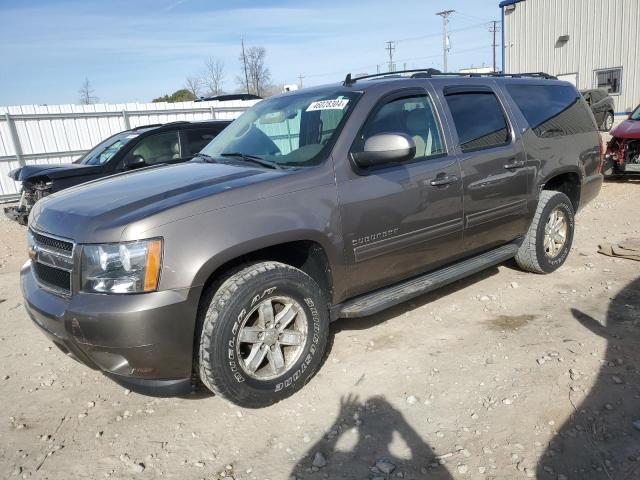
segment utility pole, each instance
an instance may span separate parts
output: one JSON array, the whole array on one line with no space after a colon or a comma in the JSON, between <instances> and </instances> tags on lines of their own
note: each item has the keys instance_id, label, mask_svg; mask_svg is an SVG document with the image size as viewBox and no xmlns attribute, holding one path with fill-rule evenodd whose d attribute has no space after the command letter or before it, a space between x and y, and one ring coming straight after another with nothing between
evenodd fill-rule
<instances>
[{"instance_id":1,"label":"utility pole","mask_svg":"<svg viewBox=\"0 0 640 480\"><path fill-rule=\"evenodd\" d=\"M449 15L455 12L455 10L444 10L446 11L437 12L436 15L441 16L443 20L443 71L445 74L448 70L448 52L450 48L448 44L448 19Z\"/></svg>"},{"instance_id":2,"label":"utility pole","mask_svg":"<svg viewBox=\"0 0 640 480\"><path fill-rule=\"evenodd\" d=\"M493 72L497 72L496 55L496 50L498 45L496 42L496 34L498 31L498 25L497 27L498 21L493 21L492 20L491 25L489 31L489 32L493 34L492 49L493 47Z\"/></svg>"},{"instance_id":3,"label":"utility pole","mask_svg":"<svg viewBox=\"0 0 640 480\"><path fill-rule=\"evenodd\" d=\"M395 70L393 62L393 53L395 49L395 42L392 41L388 41L387 44L386 50L388 50L389 58L388 66L388 70L389 72L393 72Z\"/></svg>"},{"instance_id":4,"label":"utility pole","mask_svg":"<svg viewBox=\"0 0 640 480\"><path fill-rule=\"evenodd\" d=\"M299 88L302 89L303 87L303 79L305 78L303 74L299 74L298 76L299 82Z\"/></svg>"},{"instance_id":5,"label":"utility pole","mask_svg":"<svg viewBox=\"0 0 640 480\"><path fill-rule=\"evenodd\" d=\"M241 37L242 51L242 55L244 68L245 80L247 94L249 94L249 85L247 67L246 57L245 53L244 42L243 37Z\"/></svg>"}]
</instances>

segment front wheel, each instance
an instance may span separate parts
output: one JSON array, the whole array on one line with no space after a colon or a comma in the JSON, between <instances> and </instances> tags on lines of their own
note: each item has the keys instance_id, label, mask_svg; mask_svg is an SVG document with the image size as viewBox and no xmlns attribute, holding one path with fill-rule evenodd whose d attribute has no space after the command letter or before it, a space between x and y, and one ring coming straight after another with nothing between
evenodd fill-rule
<instances>
[{"instance_id":1,"label":"front wheel","mask_svg":"<svg viewBox=\"0 0 640 480\"><path fill-rule=\"evenodd\" d=\"M523 270L538 273L551 273L560 267L565 261L570 251L573 239L575 223L573 206L569 198L562 192L543 190L540 195L537 209L533 220L515 258L517 263Z\"/></svg>"},{"instance_id":2,"label":"front wheel","mask_svg":"<svg viewBox=\"0 0 640 480\"><path fill-rule=\"evenodd\" d=\"M315 281L299 269L277 262L262 262L247 266L225 280L213 296L203 320L199 352L199 371L202 382L213 392L240 406L251 408L264 407L286 398L304 386L312 377L320 365L328 337L329 319L326 299Z\"/></svg>"}]
</instances>

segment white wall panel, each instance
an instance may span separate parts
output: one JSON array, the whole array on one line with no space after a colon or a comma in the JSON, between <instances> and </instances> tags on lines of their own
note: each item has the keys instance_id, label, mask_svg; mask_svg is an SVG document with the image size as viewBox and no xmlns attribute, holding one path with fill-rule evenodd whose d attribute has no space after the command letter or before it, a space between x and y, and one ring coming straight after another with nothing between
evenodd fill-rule
<instances>
[{"instance_id":1,"label":"white wall panel","mask_svg":"<svg viewBox=\"0 0 640 480\"><path fill-rule=\"evenodd\" d=\"M0 200L8 195L14 195L19 192L19 185L6 177L9 170L19 167L9 125L4 114L9 113L19 140L22 154L28 157L22 160L27 164L69 163L79 157L78 153L72 155L68 153L88 150L104 139L114 134L127 129L122 111L126 112L131 128L152 124L180 121L192 121L216 119L235 119L247 108L258 101L248 101L157 103L99 104L83 106L79 105L31 105L0 107ZM47 155L39 158L38 155L57 153L56 156ZM50 117L56 113L59 117Z\"/></svg>"}]
</instances>

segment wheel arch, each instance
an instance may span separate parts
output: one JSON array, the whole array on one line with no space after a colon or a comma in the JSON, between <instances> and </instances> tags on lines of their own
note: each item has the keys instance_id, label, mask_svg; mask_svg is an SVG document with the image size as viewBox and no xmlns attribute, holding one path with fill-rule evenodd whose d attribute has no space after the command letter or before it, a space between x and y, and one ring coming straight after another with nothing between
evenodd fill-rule
<instances>
[{"instance_id":1,"label":"wheel arch","mask_svg":"<svg viewBox=\"0 0 640 480\"><path fill-rule=\"evenodd\" d=\"M540 191L547 190L563 192L571 201L575 212L579 210L582 181L582 175L578 168L570 168L559 171L555 171L546 178L540 183Z\"/></svg>"},{"instance_id":2,"label":"wheel arch","mask_svg":"<svg viewBox=\"0 0 640 480\"><path fill-rule=\"evenodd\" d=\"M279 234L253 239L234 246L216 255L204 264L197 273L194 280L194 284L204 285L204 293L220 280L241 266L250 263L262 261L277 261L298 268L306 273L316 281L326 294L328 302L332 301L334 289L334 265L336 260L330 247L312 232L298 232L295 236Z\"/></svg>"}]
</instances>

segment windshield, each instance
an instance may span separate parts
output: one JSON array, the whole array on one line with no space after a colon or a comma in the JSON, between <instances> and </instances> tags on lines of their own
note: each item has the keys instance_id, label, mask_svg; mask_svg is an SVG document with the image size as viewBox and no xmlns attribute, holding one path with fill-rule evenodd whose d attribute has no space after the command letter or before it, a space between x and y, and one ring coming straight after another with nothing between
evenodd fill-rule
<instances>
[{"instance_id":1,"label":"windshield","mask_svg":"<svg viewBox=\"0 0 640 480\"><path fill-rule=\"evenodd\" d=\"M108 161L129 142L140 134L128 132L124 132L111 137L110 137L99 144L92 149L82 157L73 163L77 163L87 165L102 165Z\"/></svg>"},{"instance_id":2,"label":"windshield","mask_svg":"<svg viewBox=\"0 0 640 480\"><path fill-rule=\"evenodd\" d=\"M632 113L630 118L633 120L640 120L640 104L633 113Z\"/></svg>"},{"instance_id":3,"label":"windshield","mask_svg":"<svg viewBox=\"0 0 640 480\"><path fill-rule=\"evenodd\" d=\"M345 121L361 93L336 89L292 94L261 101L243 114L203 149L202 153L215 159L230 158L242 160L252 156L260 158L278 166L307 166L319 163L323 158L323 151L338 135Z\"/></svg>"}]
</instances>

